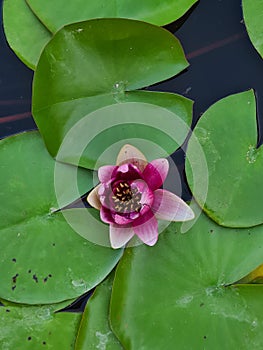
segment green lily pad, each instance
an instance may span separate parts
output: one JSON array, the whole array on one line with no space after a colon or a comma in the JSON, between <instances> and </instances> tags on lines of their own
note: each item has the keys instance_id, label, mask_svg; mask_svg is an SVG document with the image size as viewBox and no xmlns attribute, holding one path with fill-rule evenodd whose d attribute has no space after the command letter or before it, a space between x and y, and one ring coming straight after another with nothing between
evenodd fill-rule
<instances>
[{"instance_id":1,"label":"green lily pad","mask_svg":"<svg viewBox=\"0 0 263 350\"><path fill-rule=\"evenodd\" d=\"M82 118L78 123L71 128L65 136L58 152L56 159L67 163L79 165L83 167L96 169L102 165L109 164L115 164L117 155L124 144L130 143L139 148L146 156L148 160L155 159L159 157L165 157L174 152L183 142L189 130L189 126L180 118L175 114L168 110L153 104L137 103L120 103L102 108L95 111Z\"/></svg>"},{"instance_id":2,"label":"green lily pad","mask_svg":"<svg viewBox=\"0 0 263 350\"><path fill-rule=\"evenodd\" d=\"M254 270L237 282L240 283L246 283L244 284L257 283L262 284L263 282L263 263Z\"/></svg>"},{"instance_id":3,"label":"green lily pad","mask_svg":"<svg viewBox=\"0 0 263 350\"><path fill-rule=\"evenodd\" d=\"M125 18L136 19L158 25L164 25L174 21L182 16L197 0L164 0L160 2L159 0L147 0L142 2L137 0L109 0L111 1L99 0L87 3L85 0L73 1L75 0L69 0L66 4L61 0L51 1L53 0L45 0L41 1L37 0L26 0L35 13L48 28L53 32L55 32L63 26L72 23L97 18Z\"/></svg>"},{"instance_id":4,"label":"green lily pad","mask_svg":"<svg viewBox=\"0 0 263 350\"><path fill-rule=\"evenodd\" d=\"M57 103L66 102L72 100L107 94L120 94L124 92L142 88L169 78L179 73L188 66L180 43L171 33L164 29L142 22L125 19L97 19L69 25L58 31L53 37L43 51L36 71L34 82L34 107L35 111Z\"/></svg>"},{"instance_id":5,"label":"green lily pad","mask_svg":"<svg viewBox=\"0 0 263 350\"><path fill-rule=\"evenodd\" d=\"M111 330L109 324L108 314L109 312L109 305L112 287L112 284L114 275L112 274L97 287L94 293L90 299L89 299L83 314L75 346L75 350L103 349L106 350L119 350L123 349L123 348Z\"/></svg>"},{"instance_id":6,"label":"green lily pad","mask_svg":"<svg viewBox=\"0 0 263 350\"><path fill-rule=\"evenodd\" d=\"M42 50L49 40L51 39L52 35L34 14L27 4L25 0L4 0L3 5L3 19L5 34L8 42L10 46L16 54L22 61L25 64L30 68L34 70Z\"/></svg>"},{"instance_id":7,"label":"green lily pad","mask_svg":"<svg viewBox=\"0 0 263 350\"><path fill-rule=\"evenodd\" d=\"M249 227L263 223L263 212L262 207L263 187L262 183L263 161L262 147L257 148L257 136L256 103L254 94L251 90L245 92L233 95L225 98L216 103L203 114L196 126L194 130L194 135L202 146L207 163L208 170L199 166L199 158L195 157L196 151L195 143L190 139L188 147L187 154L192 159L196 159L191 165L187 164L186 168L187 180L196 200L206 213L214 220L218 223L224 226L235 227ZM204 172L208 173L208 191L206 199L203 198L203 194L198 187L192 188L194 173L197 182L202 181Z\"/></svg>"},{"instance_id":8,"label":"green lily pad","mask_svg":"<svg viewBox=\"0 0 263 350\"><path fill-rule=\"evenodd\" d=\"M90 113L98 109L109 105L128 102L141 102L163 107L177 113L179 118L188 123L191 118L192 102L176 95L171 94L133 91L166 79L180 72L188 65L179 42L174 36L164 29L142 22L124 19L97 19L70 25L57 32L45 48L42 54L35 74L33 88L33 115L50 153L55 157L66 135ZM84 160L79 165L92 169L95 165L86 160L87 156L83 155ZM71 155L66 161L76 164L77 155ZM169 150L173 152L178 147L178 143L173 143ZM90 134L95 123L86 125ZM121 116L117 115L118 120L117 125L122 123ZM122 129L113 135L122 135ZM156 136L149 135L149 139L155 140ZM142 112L140 120L143 124L144 117ZM166 120L161 120L160 125L166 124ZM93 150L89 149L86 153L90 154ZM184 140L186 132L180 138ZM100 147L100 142L96 142L96 146ZM147 136L147 129L142 133ZM98 136L94 132L91 137ZM160 139L159 146L163 146ZM84 138L86 133L82 132ZM112 121L111 126L115 126ZM93 149L98 149L94 145ZM129 133L134 134L133 130Z\"/></svg>"},{"instance_id":9,"label":"green lily pad","mask_svg":"<svg viewBox=\"0 0 263 350\"><path fill-rule=\"evenodd\" d=\"M33 350L45 348L52 349L62 349L73 350L79 323L81 318L81 314L75 313L63 312L55 313L56 310L62 306L61 304L38 306L17 305L4 302L4 306L0 306L0 329L1 327L0 339L1 349L5 350L14 349L22 349Z\"/></svg>"},{"instance_id":10,"label":"green lily pad","mask_svg":"<svg viewBox=\"0 0 263 350\"><path fill-rule=\"evenodd\" d=\"M1 221L0 228L0 264L1 276L0 297L11 301L32 304L47 304L77 297L95 286L104 279L117 263L122 253L121 249L117 251L93 243L81 237L71 226L70 220L66 220L63 214L69 212L71 220L88 215L87 209L69 209L61 212L55 211L57 200L54 185L54 168L56 163L50 156L44 147L42 139L37 132L32 132L10 137L1 141L0 148L1 179L2 183L0 198L2 204L0 210ZM76 199L74 185L76 168L65 164L60 164L59 168L63 174L58 192L60 204L66 204ZM78 193L83 194L92 187L92 174L84 169L78 169ZM108 229L107 225L96 226L87 224L86 233L95 234L98 229L98 234L108 236ZM63 187L65 192L60 193Z\"/></svg>"},{"instance_id":11,"label":"green lily pad","mask_svg":"<svg viewBox=\"0 0 263 350\"><path fill-rule=\"evenodd\" d=\"M252 0L254 1L246 0L242 0L243 13L246 27L247 30L252 43L261 56L262 58L263 56L263 24L262 20L263 6L263 2L260 0Z\"/></svg>"},{"instance_id":12,"label":"green lily pad","mask_svg":"<svg viewBox=\"0 0 263 350\"><path fill-rule=\"evenodd\" d=\"M124 347L131 350L144 349L178 349L182 350L197 349L213 349L218 350L223 348L234 349L262 349L263 343L262 329L263 325L263 316L261 311L262 297L262 289L260 285L230 285L263 262L263 225L250 229L232 229L219 226L205 215L201 214L194 226L185 234L180 234L180 224L176 223L170 225L160 236L157 245L153 247L142 246L126 249L124 254L117 268L113 286L110 313L111 327Z\"/></svg>"}]
</instances>

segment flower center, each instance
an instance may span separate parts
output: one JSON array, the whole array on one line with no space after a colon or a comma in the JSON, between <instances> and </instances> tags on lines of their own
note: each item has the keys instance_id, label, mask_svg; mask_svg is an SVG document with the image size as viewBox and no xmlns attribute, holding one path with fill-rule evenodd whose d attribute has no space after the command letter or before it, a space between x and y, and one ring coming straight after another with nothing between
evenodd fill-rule
<instances>
[{"instance_id":1,"label":"flower center","mask_svg":"<svg viewBox=\"0 0 263 350\"><path fill-rule=\"evenodd\" d=\"M115 188L113 191L113 195L112 197L114 204L114 208L117 212L128 213L135 212L139 212L141 208L141 204L140 202L141 198L141 194L138 190L137 188L131 189L130 185L126 182L120 182Z\"/></svg>"}]
</instances>

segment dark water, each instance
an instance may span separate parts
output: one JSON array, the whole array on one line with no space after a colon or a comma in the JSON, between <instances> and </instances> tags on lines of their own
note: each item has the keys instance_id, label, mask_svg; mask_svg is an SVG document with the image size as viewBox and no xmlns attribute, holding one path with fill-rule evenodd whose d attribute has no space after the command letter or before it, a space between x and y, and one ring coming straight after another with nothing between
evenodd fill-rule
<instances>
[{"instance_id":1,"label":"dark water","mask_svg":"<svg viewBox=\"0 0 263 350\"><path fill-rule=\"evenodd\" d=\"M195 100L194 113L194 122L214 102L227 95L254 88L257 94L259 102L259 115L263 115L263 62L251 44L242 20L241 0L200 0L183 24L178 29L179 23L168 24L167 28L179 38L183 46L190 65L186 71L174 78L150 88L152 90L175 92ZM0 138L25 130L35 128L35 124L30 116L30 108L32 71L25 67L9 48L6 42L1 25L0 38Z\"/></svg>"},{"instance_id":2,"label":"dark water","mask_svg":"<svg viewBox=\"0 0 263 350\"><path fill-rule=\"evenodd\" d=\"M180 39L190 64L189 68L178 76L165 82L156 85L148 90L166 91L178 93L195 100L194 109L193 126L198 118L211 104L227 95L240 92L251 88L255 90L258 100L259 141L262 142L263 128L263 61L250 42L242 18L241 0L200 0L193 10L182 20L166 27ZM25 67L8 47L1 27L0 38L0 138L26 130L36 128L30 113L31 107L31 95L32 71ZM184 180L184 152L178 151L173 156ZM185 199L190 199L190 194L185 183L183 195ZM82 299L74 308L80 307L83 301Z\"/></svg>"}]
</instances>

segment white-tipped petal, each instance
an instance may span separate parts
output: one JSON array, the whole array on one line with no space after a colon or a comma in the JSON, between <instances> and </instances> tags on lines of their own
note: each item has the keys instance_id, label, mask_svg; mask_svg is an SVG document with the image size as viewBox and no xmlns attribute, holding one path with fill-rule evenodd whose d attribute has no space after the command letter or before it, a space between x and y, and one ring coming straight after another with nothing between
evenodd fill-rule
<instances>
[{"instance_id":1,"label":"white-tipped petal","mask_svg":"<svg viewBox=\"0 0 263 350\"><path fill-rule=\"evenodd\" d=\"M109 181L110 179L111 181L112 174L116 167L117 166L107 165L105 166L103 166L98 169L98 177L100 181L100 182L104 183Z\"/></svg>"},{"instance_id":2,"label":"white-tipped petal","mask_svg":"<svg viewBox=\"0 0 263 350\"><path fill-rule=\"evenodd\" d=\"M137 219L136 221L136 225L133 225L133 230L134 228L135 233L140 239L141 241L147 245L152 246L157 242L158 238L158 224L157 220L149 210L149 216L148 213L147 213L140 218L142 219Z\"/></svg>"},{"instance_id":3,"label":"white-tipped petal","mask_svg":"<svg viewBox=\"0 0 263 350\"><path fill-rule=\"evenodd\" d=\"M100 185L99 185L95 187L89 194L87 198L87 202L93 207L99 210L100 210L101 206L101 203L99 199L98 191L100 187Z\"/></svg>"},{"instance_id":4,"label":"white-tipped petal","mask_svg":"<svg viewBox=\"0 0 263 350\"><path fill-rule=\"evenodd\" d=\"M123 247L134 235L135 234L132 228L133 227L126 226L128 227L125 227L113 224L110 224L110 241L112 248L117 249Z\"/></svg>"},{"instance_id":5,"label":"white-tipped petal","mask_svg":"<svg viewBox=\"0 0 263 350\"><path fill-rule=\"evenodd\" d=\"M154 199L152 207L152 211L153 211L156 218L161 220L174 221L185 221L192 220L195 215L193 211L181 198L170 192L162 189L157 189L159 190L154 191Z\"/></svg>"},{"instance_id":6,"label":"white-tipped petal","mask_svg":"<svg viewBox=\"0 0 263 350\"><path fill-rule=\"evenodd\" d=\"M117 159L116 164L119 165L127 163L131 163L137 167L140 171L143 171L147 163L147 161L145 157L142 152L132 145L126 144L121 149L117 157Z\"/></svg>"}]
</instances>

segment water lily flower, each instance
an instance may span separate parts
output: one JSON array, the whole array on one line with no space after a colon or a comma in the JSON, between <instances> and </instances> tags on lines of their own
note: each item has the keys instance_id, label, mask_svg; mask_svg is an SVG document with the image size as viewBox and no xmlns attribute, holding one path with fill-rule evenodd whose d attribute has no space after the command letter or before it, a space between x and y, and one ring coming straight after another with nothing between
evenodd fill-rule
<instances>
[{"instance_id":1,"label":"water lily flower","mask_svg":"<svg viewBox=\"0 0 263 350\"><path fill-rule=\"evenodd\" d=\"M120 151L117 157L116 165L109 165L103 166L98 169L98 175L100 184L91 191L87 198L90 205L100 211L100 217L103 222L110 225L110 243L113 248L119 248L123 246L135 235L139 237L141 241L152 247L157 242L158 236L158 219L172 221L186 221L194 218L194 214L191 208L180 198L174 194L166 190L161 188L167 176L169 168L169 163L165 158L157 159L148 163L144 155L136 148L127 144Z\"/></svg>"}]
</instances>

